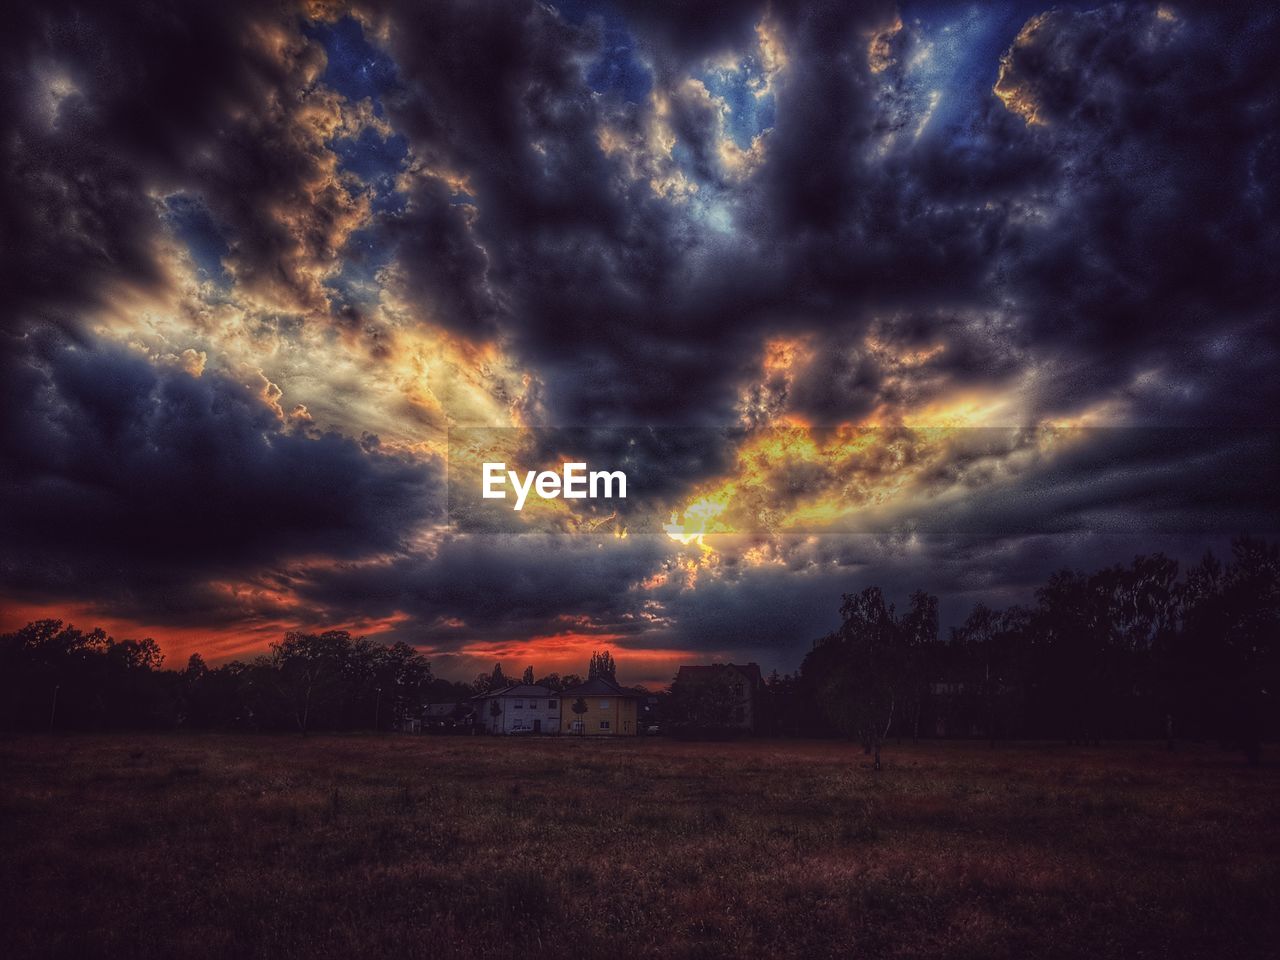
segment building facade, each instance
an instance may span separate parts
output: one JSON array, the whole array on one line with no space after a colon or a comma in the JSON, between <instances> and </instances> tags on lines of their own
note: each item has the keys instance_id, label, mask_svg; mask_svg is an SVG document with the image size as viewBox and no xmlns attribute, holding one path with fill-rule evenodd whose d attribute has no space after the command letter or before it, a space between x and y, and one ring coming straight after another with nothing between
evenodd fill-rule
<instances>
[{"instance_id":1,"label":"building facade","mask_svg":"<svg viewBox=\"0 0 1280 960\"><path fill-rule=\"evenodd\" d=\"M563 733L591 736L634 736L638 734L638 704L642 695L634 691L626 690L613 682L602 678L595 678L564 691L562 695L561 728ZM585 713L574 712L574 705L586 705Z\"/></svg>"},{"instance_id":2,"label":"building facade","mask_svg":"<svg viewBox=\"0 0 1280 960\"><path fill-rule=\"evenodd\" d=\"M545 686L522 684L480 695L473 699L474 723L479 731L496 734L548 734L561 732L561 695Z\"/></svg>"}]
</instances>

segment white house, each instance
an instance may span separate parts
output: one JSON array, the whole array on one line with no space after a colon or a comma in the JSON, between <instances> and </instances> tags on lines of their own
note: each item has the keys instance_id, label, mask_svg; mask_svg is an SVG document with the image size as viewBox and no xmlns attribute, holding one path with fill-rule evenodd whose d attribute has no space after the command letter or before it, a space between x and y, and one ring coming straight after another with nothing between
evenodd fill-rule
<instances>
[{"instance_id":1,"label":"white house","mask_svg":"<svg viewBox=\"0 0 1280 960\"><path fill-rule=\"evenodd\" d=\"M480 695L472 700L476 714L475 721L477 728L485 732L499 734L530 733L559 733L561 724L561 704L559 695L548 687L522 684Z\"/></svg>"}]
</instances>

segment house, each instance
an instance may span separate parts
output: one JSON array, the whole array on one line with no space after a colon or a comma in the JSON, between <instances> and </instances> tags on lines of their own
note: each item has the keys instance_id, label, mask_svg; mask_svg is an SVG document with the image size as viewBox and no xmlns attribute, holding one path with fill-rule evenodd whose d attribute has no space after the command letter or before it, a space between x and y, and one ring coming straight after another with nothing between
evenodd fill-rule
<instances>
[{"instance_id":1,"label":"house","mask_svg":"<svg viewBox=\"0 0 1280 960\"><path fill-rule=\"evenodd\" d=\"M561 728L561 695L547 687L528 684L520 684L473 697L476 729L493 734L539 733L558 733Z\"/></svg>"},{"instance_id":2,"label":"house","mask_svg":"<svg viewBox=\"0 0 1280 960\"><path fill-rule=\"evenodd\" d=\"M694 692L695 698L698 691L706 691L715 686L724 693L728 703L727 715L715 723L717 727L750 731L755 730L762 718L762 697L764 690L764 681L759 667L755 662L739 665L729 664L688 665L680 666L675 679L675 685Z\"/></svg>"},{"instance_id":3,"label":"house","mask_svg":"<svg viewBox=\"0 0 1280 960\"><path fill-rule=\"evenodd\" d=\"M563 694L562 732L595 736L634 736L638 734L637 705L644 695L621 687L613 681L598 677L565 690ZM587 707L584 713L575 713L573 708L580 701Z\"/></svg>"}]
</instances>

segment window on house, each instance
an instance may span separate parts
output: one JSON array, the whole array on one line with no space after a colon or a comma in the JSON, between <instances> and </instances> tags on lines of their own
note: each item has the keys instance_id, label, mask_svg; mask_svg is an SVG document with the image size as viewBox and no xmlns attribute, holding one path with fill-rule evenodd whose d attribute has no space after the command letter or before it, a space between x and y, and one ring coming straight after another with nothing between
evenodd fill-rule
<instances>
[{"instance_id":1,"label":"window on house","mask_svg":"<svg viewBox=\"0 0 1280 960\"><path fill-rule=\"evenodd\" d=\"M609 709L610 705L608 699L601 699L599 702L600 709L604 710Z\"/></svg>"},{"instance_id":2,"label":"window on house","mask_svg":"<svg viewBox=\"0 0 1280 960\"><path fill-rule=\"evenodd\" d=\"M742 683L737 683L734 687L734 695L741 698L744 692L744 687Z\"/></svg>"},{"instance_id":3,"label":"window on house","mask_svg":"<svg viewBox=\"0 0 1280 960\"><path fill-rule=\"evenodd\" d=\"M523 701L517 699L514 703L514 707L517 709L523 708Z\"/></svg>"},{"instance_id":4,"label":"window on house","mask_svg":"<svg viewBox=\"0 0 1280 960\"><path fill-rule=\"evenodd\" d=\"M610 729L610 721L606 720L602 720L600 723L600 730L606 730Z\"/></svg>"},{"instance_id":5,"label":"window on house","mask_svg":"<svg viewBox=\"0 0 1280 960\"><path fill-rule=\"evenodd\" d=\"M558 709L558 701L554 699L548 701L548 709L553 710Z\"/></svg>"}]
</instances>

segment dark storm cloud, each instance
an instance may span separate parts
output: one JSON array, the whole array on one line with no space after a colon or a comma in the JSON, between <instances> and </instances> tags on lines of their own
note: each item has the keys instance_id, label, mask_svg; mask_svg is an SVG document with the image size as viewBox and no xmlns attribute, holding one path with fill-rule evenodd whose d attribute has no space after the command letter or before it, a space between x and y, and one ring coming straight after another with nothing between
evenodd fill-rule
<instances>
[{"instance_id":1,"label":"dark storm cloud","mask_svg":"<svg viewBox=\"0 0 1280 960\"><path fill-rule=\"evenodd\" d=\"M360 186L339 172L323 148L332 125L347 122L340 104L315 85L325 54L298 31L298 12L287 4L215 4L166 9L149 4L100 6L71 3L21 4L10 13L0 48L3 122L4 321L10 332L0 343L6 397L1 435L4 528L0 555L6 592L32 599L91 599L120 615L165 617L181 622L224 622L250 605L212 587L209 578L252 579L260 568L306 552L344 557L391 549L442 505L437 466L382 452L376 446L279 420L264 396L215 372L199 378L102 343L82 319L132 287L156 292L171 282L156 254L167 220L190 235L187 211L199 211L201 267L217 276L221 257L241 289L287 312L326 312L329 294L320 281L359 212ZM344 330L355 310L339 303L332 322Z\"/></svg>"},{"instance_id":2,"label":"dark storm cloud","mask_svg":"<svg viewBox=\"0 0 1280 960\"><path fill-rule=\"evenodd\" d=\"M566 24L545 8L513 1L504 12L459 22L447 5L434 5L430 14L390 11L390 45L404 83L390 113L418 152L468 176L478 209L471 228L486 252L488 283L503 293L498 326L545 381L550 425L627 421L723 424L735 418L739 390L758 358L760 333L794 328L829 332L833 347L858 341L876 309L983 303L1005 215L999 203L1053 168L1031 145L1009 146L1007 133L1021 137L1020 122L997 107L990 130L943 157L944 146L868 163L877 135L876 84L866 65L867 32L892 20L892 7L811 6L776 15L791 67L778 85L775 128L769 133L763 169L742 183L729 183L718 159L718 112L679 80L702 70L704 58L751 49L760 12L751 5L690 13L658 6L636 15L632 27L666 87L668 119L699 196L683 205L655 195L647 181L628 177L624 158L601 151L598 131L608 124L634 143L649 109L593 93L571 59L599 55L591 22ZM827 422L864 414L880 394L875 366L861 362L843 372L814 369L801 411ZM735 228L722 237L697 225L703 200L723 205ZM406 233L420 233L433 207L401 222ZM415 254L405 265L431 275L430 256ZM847 349L823 352L829 365L849 365ZM461 329L475 329L469 308L454 316ZM481 263L474 261L465 288L478 288Z\"/></svg>"},{"instance_id":3,"label":"dark storm cloud","mask_svg":"<svg viewBox=\"0 0 1280 960\"><path fill-rule=\"evenodd\" d=\"M318 272L330 264L359 211L361 187L333 170L323 150L324 129L317 113L336 108L319 97L313 83L323 64L324 51L297 31L297 15L284 4L230 3L187 5L170 9L142 3L107 6L58 2L21 4L9 14L0 48L0 69L5 80L2 203L7 236L3 289L10 321L47 319L103 302L124 286L157 287L167 282L153 259L158 227L157 196L186 194L205 207L220 232L227 263L241 285L281 309L302 312L328 309Z\"/></svg>"},{"instance_id":4,"label":"dark storm cloud","mask_svg":"<svg viewBox=\"0 0 1280 960\"><path fill-rule=\"evenodd\" d=\"M291 586L309 603L330 609L337 620L359 615L388 616L397 612L411 614L415 638L461 643L478 639L519 638L562 630L636 632L653 625L642 619L644 596L632 589L648 572L657 568L670 551L666 538L642 537L619 542L610 537L565 537L531 534L447 537L433 546L429 557L408 554L387 563L337 565L301 573Z\"/></svg>"},{"instance_id":5,"label":"dark storm cloud","mask_svg":"<svg viewBox=\"0 0 1280 960\"><path fill-rule=\"evenodd\" d=\"M1275 10L1263 8L1179 9L1167 20L1151 5L1049 13L1012 48L1001 83L1034 111L1036 122L1026 132L1045 149L1063 158L1062 185L1070 199L1055 212L1052 231L1011 230L1005 241L1011 288L1039 350L1058 354L1064 375L1044 384L1043 403L1060 408L1125 382L1148 367L1168 370L1168 384L1142 401L1150 417L1157 421L1259 420L1263 409L1275 400L1275 383L1255 380L1248 387L1222 373L1244 363L1276 362L1272 333L1280 240L1274 179L1266 173L1277 158L1276 124L1280 117L1274 66L1280 51Z\"/></svg>"},{"instance_id":6,"label":"dark storm cloud","mask_svg":"<svg viewBox=\"0 0 1280 960\"><path fill-rule=\"evenodd\" d=\"M727 184L715 158L715 111L680 87L668 92L672 129L707 202L725 204L738 223L732 237L719 237L697 226L698 204L675 205L626 173L624 159L601 152L598 130L607 123L626 131L641 120L637 107L594 95L579 72L567 67L572 57L598 54L590 26L568 26L544 8L513 2L505 12L458 23L445 4L428 14L391 12L390 45L404 84L389 110L418 152L468 176L478 209L472 228L486 252L489 285L503 292L498 326L546 383L546 412L550 425L629 422L725 424L736 418L739 389L758 359L761 331L830 328L844 342L865 332L874 305L977 299L1000 219L966 209L933 210L916 193L909 171L872 169L861 156L874 135L873 85L865 64L866 31L890 18L889 7L851 12L821 5L782 23L793 69L783 84L763 172L738 187ZM699 43L669 44L683 30L654 9L634 25L643 47L669 79L701 68L698 58L739 49L754 40L754 19L707 17ZM877 384L849 375L851 391L825 384L819 368L804 410L825 421L862 414L875 399ZM968 160L985 200L998 191L989 184L1014 162L1006 156ZM428 208L403 220L400 228L414 235L433 215ZM402 266L433 275L429 257L416 254ZM462 330L472 329L473 310L462 310L453 318ZM464 287L479 287L477 260Z\"/></svg>"},{"instance_id":7,"label":"dark storm cloud","mask_svg":"<svg viewBox=\"0 0 1280 960\"><path fill-rule=\"evenodd\" d=\"M713 116L673 88L671 122L704 196L727 202L738 233L725 241L687 228L695 213L654 196L643 181L628 181L596 142L599 125L635 118L637 107L594 95L570 62L598 53L589 19L577 27L534 5L516 3L461 24L444 4L423 15L390 9L391 48L407 85L391 113L424 155L445 157L473 179L478 213L473 228L489 256L488 277L505 295L499 324L547 383L547 411L553 423L729 419L763 331L794 329L818 333L821 358L797 398L805 415L826 423L864 414L890 387L875 361L850 352L876 316L1005 316L997 342L973 335L971 320L930 325L930 339L947 347L935 364L939 387L1000 377L1030 342L1048 364L1038 393L1044 412L1077 409L1124 386L1150 364L1213 394L1219 384L1203 370L1265 352L1265 292L1275 286L1275 192L1263 173L1275 151L1272 13L1188 10L1171 23L1146 4L1054 13L1011 53L1003 80L1041 106L1043 124L1031 125L990 95L908 146L887 145L884 112L884 85L904 82L869 72L867 37L893 19L893 8L816 4L778 8L772 16L791 64L776 84L776 118L760 169L740 184L728 184L712 158ZM698 72L702 58L749 48L759 12L749 4L713 10L646 5L628 21L663 82ZM1251 408L1269 389L1258 384Z\"/></svg>"},{"instance_id":8,"label":"dark storm cloud","mask_svg":"<svg viewBox=\"0 0 1280 960\"><path fill-rule=\"evenodd\" d=\"M467 176L478 208L473 228L488 255L488 283L504 292L503 331L547 383L550 425L697 420L722 422L730 415L724 370L746 351L746 341L728 330L730 320L759 284L751 275L738 275L739 261L727 252L694 250L679 213L653 194L646 183L628 181L619 160L605 156L599 145L599 130L608 110L630 108L592 92L574 60L599 55L599 37L590 20L576 27L536 4L513 2L476 10L439 4L402 10L392 5L390 49L400 69L401 89L388 100L393 124L407 134L416 153ZM724 269L690 272L688 262L694 256L722 261ZM409 213L401 229L417 233L421 219ZM401 264L411 270L422 258ZM467 315L455 321L467 330Z\"/></svg>"},{"instance_id":9,"label":"dark storm cloud","mask_svg":"<svg viewBox=\"0 0 1280 960\"><path fill-rule=\"evenodd\" d=\"M168 605L167 593L212 579L233 577L300 555L348 557L399 549L405 536L440 509L440 467L380 451L373 437L362 442L282 422L259 393L214 373L196 377L177 367L160 366L122 349L79 347L53 335L10 343L2 378L5 394L0 434L0 512L6 517L0 547L5 582L35 596L65 593L111 597L143 615Z\"/></svg>"},{"instance_id":10,"label":"dark storm cloud","mask_svg":"<svg viewBox=\"0 0 1280 960\"><path fill-rule=\"evenodd\" d=\"M29 309L43 314L59 306L74 308L96 301L108 282L156 283L160 279L149 250L156 219L146 193L148 172L177 167L187 144L212 126L215 93L228 83L228 70L237 62L239 18L204 7L187 11L191 19L130 17L123 9L97 16L75 5L29 3L9 11L0 51L7 94L0 101L5 131L2 201L7 238L3 292L9 320L22 319Z\"/></svg>"},{"instance_id":11,"label":"dark storm cloud","mask_svg":"<svg viewBox=\"0 0 1280 960\"><path fill-rule=\"evenodd\" d=\"M754 28L768 8L768 4L759 0L709 0L705 3L691 4L673 0L622 0L616 6L628 22L654 46L681 62L718 54L727 49L737 49L754 40Z\"/></svg>"},{"instance_id":12,"label":"dark storm cloud","mask_svg":"<svg viewBox=\"0 0 1280 960\"><path fill-rule=\"evenodd\" d=\"M809 352L812 357L795 371L788 398L794 410L820 425L867 414L884 404L891 418L896 414L910 414L951 391L977 387L993 390L1016 385L1031 356L1030 346L1018 324L995 310L960 314L947 310L898 312L865 328L832 327L815 336ZM870 344L859 338L866 332Z\"/></svg>"},{"instance_id":13,"label":"dark storm cloud","mask_svg":"<svg viewBox=\"0 0 1280 960\"><path fill-rule=\"evenodd\" d=\"M947 439L948 454L920 478L926 490L943 496L935 505L927 495L910 518L913 529L938 534L997 537L1058 532L1212 534L1272 528L1280 507L1280 440L1275 431L1228 425L1209 427L1158 427L1102 428L1055 434L1051 431L965 430ZM1018 468L1005 458L1008 451L1030 450L1045 442L1050 452ZM961 499L953 496L958 489L967 492Z\"/></svg>"},{"instance_id":14,"label":"dark storm cloud","mask_svg":"<svg viewBox=\"0 0 1280 960\"><path fill-rule=\"evenodd\" d=\"M101 345L79 319L126 287L159 288L170 281L154 259L165 218L196 210L207 267L270 307L269 324L326 322L380 344L371 314L326 283L351 228L393 265L387 280L442 328L509 348L535 378L522 411L533 424L715 427L710 440L645 445L626 456L664 492L724 469L744 389L761 426L784 409L824 425L928 403L956 389L1025 387L1035 400L1026 416L1069 414L1120 399L1145 423L1264 426L1276 404L1274 335L1280 220L1272 171L1280 165L1277 14L1266 6L1175 5L1172 19L1143 3L1052 11L1015 43L1012 30L993 43L1010 51L999 82L1013 110L990 93L1000 67L993 57L953 84L965 96L925 126L907 58L911 16L882 73L867 63L870 37L895 19L892 4L625 3L601 11L518 0L489 4L391 2L334 29L344 44L385 47L371 79L344 60L323 74L324 39L288 4L19 4L0 39L4 303L2 472L4 584L37 596L124 596L122 603L212 617L222 605L208 578L237 574L336 614L409 615L527 633L566 611L623 632L651 623L633 585L675 549L664 540L558 545L536 538L448 539L431 551L403 541L432 511L435 472L370 444L284 425L254 391L211 372L200 378ZM662 595L674 639L704 649L793 640L814 630L844 584L961 591L1029 583L1058 558L1087 568L1123 549L1086 531L1130 521L1179 530L1232 501L1220 524L1243 525L1272 506L1261 487L1233 483L1249 460L1229 431L1208 430L1173 453L1100 442L1021 492L980 500L955 528L964 535L1055 523L1071 536L986 543L884 541L859 553L833 542L788 549L783 563ZM765 11L786 55L757 166L731 170L720 155L720 113L694 84L711 60L754 50ZM376 98L403 143L379 161L380 195L326 149L339 121L352 141L377 136L378 107L340 103L321 77L350 95ZM643 84L591 86L621 29L665 104L676 147L654 157ZM809 359L761 384L761 342L770 336L807 337ZM982 486L982 463L961 458L936 479ZM331 567L289 565L304 553L342 560ZM69 340L33 332L52 322L70 329ZM592 446L615 456L618 436ZM601 145L607 127L623 148Z\"/></svg>"},{"instance_id":15,"label":"dark storm cloud","mask_svg":"<svg viewBox=\"0 0 1280 960\"><path fill-rule=\"evenodd\" d=\"M1059 570L1092 571L1108 565L1129 563L1137 555L1162 553L1186 566L1196 563L1208 548L1221 556L1229 554L1229 538L1176 534L1129 534L1080 531L1068 534L992 537L858 534L839 538L784 538L777 546L780 563L742 567L722 579L702 581L691 591L677 581L647 594L661 604L672 625L669 630L630 641L636 646L673 646L707 658L726 651L784 672L795 669L813 641L838 627L840 596L878 585L900 611L918 589L939 597L941 634L960 624L978 602L997 607L1034 604L1034 591Z\"/></svg>"},{"instance_id":16,"label":"dark storm cloud","mask_svg":"<svg viewBox=\"0 0 1280 960\"><path fill-rule=\"evenodd\" d=\"M488 258L473 234L474 207L455 198L440 180L420 177L408 192L405 212L388 220L385 234L395 248L401 268L400 290L415 302L426 304L426 314L442 326L479 339L495 335L499 309L498 298L487 282Z\"/></svg>"},{"instance_id":17,"label":"dark storm cloud","mask_svg":"<svg viewBox=\"0 0 1280 960\"><path fill-rule=\"evenodd\" d=\"M877 156L880 84L866 63L867 36L893 19L892 6L802 5L772 11L791 65L776 85L777 107L762 169L737 186L713 172L711 116L674 92L675 129L707 191L730 203L738 236L720 243L686 229L689 215L625 178L597 142L601 122L624 120L634 106L591 90L579 65L601 54L600 25L583 11L513 2L478 10L441 4L385 7L394 67L384 78L391 115L426 168L438 164L469 178L475 196L458 199L427 178L411 190L409 207L387 225L410 291L434 307L432 319L471 334L502 331L548 382L548 415L557 422L729 419L762 330L787 326L829 334L833 347L856 341L874 312L1014 304L1028 336L1080 358L1044 389L1045 406L1061 405L1068 375L1071 400L1114 386L1152 357L1188 374L1211 342L1236 357L1256 356L1261 292L1276 285L1267 258L1248 255L1275 246L1274 192L1261 173L1276 150L1267 14L1191 11L1170 27L1147 4L1054 14L1011 55L1006 79L1039 104L1047 125L1031 128L989 96L958 129ZM330 224L349 214L353 188L319 169L314 144L298 140L290 96L318 67L321 52L271 7L223 5L160 18L35 5L20 11L9 34L6 75L23 81L27 95L7 98L5 108L19 133L7 170L19 259L10 261L14 304L95 295L105 278L156 282L146 245L155 223L144 186L196 189L230 238L228 256L241 282L288 290L299 306L316 305L317 285L299 266L332 256ZM751 47L761 6L647 5L618 8L665 81L699 70L702 59ZM874 362L831 350L798 400L811 418L833 421L863 414L885 386ZM934 330L960 374L983 365L962 325ZM1014 205L1063 193L1051 212L1052 230L1019 220ZM262 215L286 200L307 212L305 224ZM321 184L298 197L298 182Z\"/></svg>"}]
</instances>

